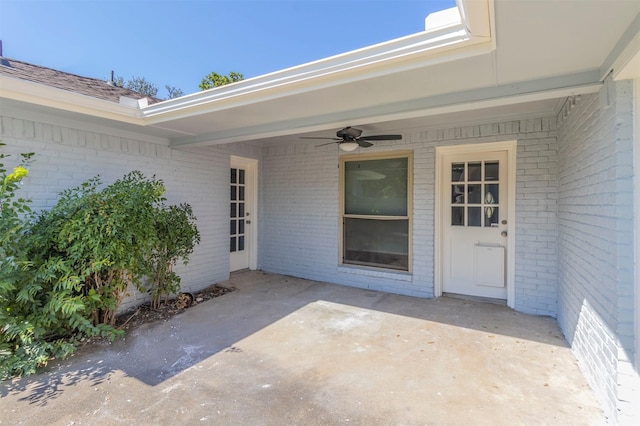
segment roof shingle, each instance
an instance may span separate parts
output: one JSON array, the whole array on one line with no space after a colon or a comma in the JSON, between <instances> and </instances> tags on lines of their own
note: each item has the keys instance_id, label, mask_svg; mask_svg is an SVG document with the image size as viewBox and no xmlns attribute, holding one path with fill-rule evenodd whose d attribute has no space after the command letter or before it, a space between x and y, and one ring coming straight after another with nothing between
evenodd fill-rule
<instances>
[{"instance_id":1,"label":"roof shingle","mask_svg":"<svg viewBox=\"0 0 640 426\"><path fill-rule=\"evenodd\" d=\"M147 98L149 104L160 102L161 99L150 97L135 91L125 88L116 86L109 82L103 80L81 76L8 58L0 57L0 73L11 77L43 84L52 87L85 95L88 96L113 102L119 103L121 96L136 99Z\"/></svg>"}]
</instances>

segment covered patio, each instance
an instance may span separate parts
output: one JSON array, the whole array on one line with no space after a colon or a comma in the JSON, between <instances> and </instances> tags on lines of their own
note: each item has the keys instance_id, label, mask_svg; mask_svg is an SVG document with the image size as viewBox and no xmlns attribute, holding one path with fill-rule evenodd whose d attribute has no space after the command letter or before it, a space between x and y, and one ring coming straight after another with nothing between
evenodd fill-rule
<instances>
[{"instance_id":1,"label":"covered patio","mask_svg":"<svg viewBox=\"0 0 640 426\"><path fill-rule=\"evenodd\" d=\"M86 348L68 360L54 364L43 374L2 384L0 388L0 424L276 424L594 424L606 421L554 318L521 314L503 305L448 297L421 299L254 271L235 272L223 285L236 287L236 291L193 307L166 322L144 325L120 341Z\"/></svg>"}]
</instances>

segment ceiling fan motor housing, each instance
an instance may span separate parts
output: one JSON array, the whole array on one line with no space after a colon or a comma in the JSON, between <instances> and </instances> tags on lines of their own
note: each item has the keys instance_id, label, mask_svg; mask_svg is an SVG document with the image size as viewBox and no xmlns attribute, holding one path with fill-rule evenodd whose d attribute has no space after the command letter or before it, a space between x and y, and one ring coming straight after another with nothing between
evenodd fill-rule
<instances>
[{"instance_id":1,"label":"ceiling fan motor housing","mask_svg":"<svg viewBox=\"0 0 640 426\"><path fill-rule=\"evenodd\" d=\"M338 131L337 130L336 136L345 140L349 140L353 141L360 137L361 133L362 135L362 130L354 128L349 126L350 127L345 127L345 128Z\"/></svg>"}]
</instances>

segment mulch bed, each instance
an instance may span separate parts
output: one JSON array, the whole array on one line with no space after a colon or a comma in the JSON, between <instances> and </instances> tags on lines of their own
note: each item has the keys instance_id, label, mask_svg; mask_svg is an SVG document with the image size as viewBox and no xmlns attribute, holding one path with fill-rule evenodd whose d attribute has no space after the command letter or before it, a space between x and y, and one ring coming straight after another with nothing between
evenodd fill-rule
<instances>
[{"instance_id":1,"label":"mulch bed","mask_svg":"<svg viewBox=\"0 0 640 426\"><path fill-rule=\"evenodd\" d=\"M166 320L182 312L191 307L204 302L213 298L219 297L235 290L235 288L225 287L214 284L195 293L182 293L176 298L164 303L157 309L152 309L150 304L143 304L118 316L116 320L116 328L122 329L126 332L136 328L143 324Z\"/></svg>"}]
</instances>

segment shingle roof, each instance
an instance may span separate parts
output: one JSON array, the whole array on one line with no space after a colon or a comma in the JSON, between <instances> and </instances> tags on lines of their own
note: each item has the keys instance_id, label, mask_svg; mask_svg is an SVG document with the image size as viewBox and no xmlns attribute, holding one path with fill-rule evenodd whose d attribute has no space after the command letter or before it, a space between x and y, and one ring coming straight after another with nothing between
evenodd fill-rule
<instances>
[{"instance_id":1,"label":"shingle roof","mask_svg":"<svg viewBox=\"0 0 640 426\"><path fill-rule=\"evenodd\" d=\"M129 89L113 85L109 82L103 80L81 76L8 58L0 57L0 73L9 76L42 84L52 87L77 93L109 101L118 103L121 96L136 99L147 98L150 105L162 101L156 98L150 97Z\"/></svg>"}]
</instances>

